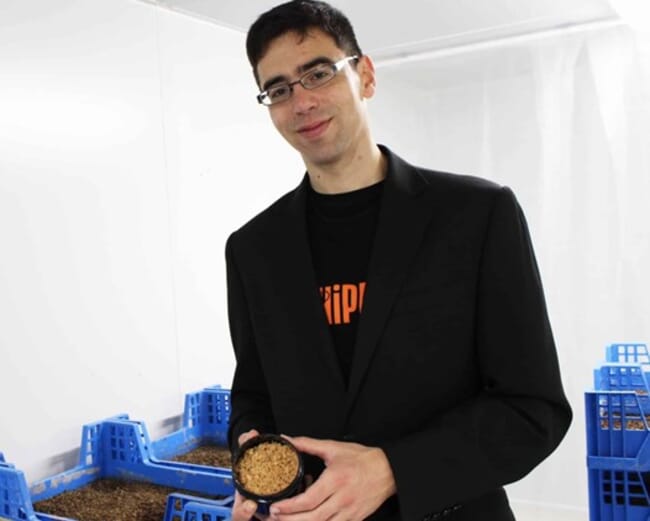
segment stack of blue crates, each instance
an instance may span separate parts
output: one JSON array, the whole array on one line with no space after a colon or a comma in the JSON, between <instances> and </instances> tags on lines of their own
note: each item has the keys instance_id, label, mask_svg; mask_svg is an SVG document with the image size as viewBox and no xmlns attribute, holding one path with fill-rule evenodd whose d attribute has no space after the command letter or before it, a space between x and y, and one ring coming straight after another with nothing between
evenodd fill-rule
<instances>
[{"instance_id":1,"label":"stack of blue crates","mask_svg":"<svg viewBox=\"0 0 650 521\"><path fill-rule=\"evenodd\" d=\"M67 491L80 488L98 479L111 478L145 482L210 495L231 496L224 501L213 501L180 494L171 494L167 506L166 520L175 521L190 519L216 521L229 521L234 490L231 470L227 469L169 461L173 457L206 443L225 446L230 410L230 391L216 386L186 395L182 428L152 443L144 422L131 420L124 414L101 421L84 425L82 429L79 464L72 469L33 484L28 488L23 472L7 462L0 452L0 520L19 521L74 521L33 511L33 503L53 497Z\"/></svg>"},{"instance_id":2,"label":"stack of blue crates","mask_svg":"<svg viewBox=\"0 0 650 521\"><path fill-rule=\"evenodd\" d=\"M590 521L650 521L650 374L650 359L646 343L610 344L606 350L606 362L594 370L594 390L585 392L587 447L587 462L589 483Z\"/></svg>"}]
</instances>

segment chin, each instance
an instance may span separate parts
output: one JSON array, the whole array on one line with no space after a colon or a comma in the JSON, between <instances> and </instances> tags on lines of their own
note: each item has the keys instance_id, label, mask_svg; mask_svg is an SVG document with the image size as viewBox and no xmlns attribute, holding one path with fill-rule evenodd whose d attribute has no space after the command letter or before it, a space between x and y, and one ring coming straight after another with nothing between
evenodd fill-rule
<instances>
[{"instance_id":1,"label":"chin","mask_svg":"<svg viewBox=\"0 0 650 521\"><path fill-rule=\"evenodd\" d=\"M339 155L327 155L323 154L321 155L317 155L303 156L306 163L321 167L331 165L337 163L340 157Z\"/></svg>"},{"instance_id":2,"label":"chin","mask_svg":"<svg viewBox=\"0 0 650 521\"><path fill-rule=\"evenodd\" d=\"M306 163L322 166L333 164L340 160L343 155L343 146L327 145L322 145L324 146L311 148L308 150L302 150L301 155Z\"/></svg>"}]
</instances>

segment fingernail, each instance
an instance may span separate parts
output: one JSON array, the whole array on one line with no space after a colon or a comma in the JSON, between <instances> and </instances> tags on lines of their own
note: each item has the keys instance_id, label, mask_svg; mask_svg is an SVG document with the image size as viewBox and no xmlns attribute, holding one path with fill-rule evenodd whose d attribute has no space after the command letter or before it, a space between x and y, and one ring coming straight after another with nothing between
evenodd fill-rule
<instances>
[{"instance_id":1,"label":"fingernail","mask_svg":"<svg viewBox=\"0 0 650 521\"><path fill-rule=\"evenodd\" d=\"M251 513L251 514L255 511L256 507L256 505L254 502L250 501L246 501L244 507L247 513Z\"/></svg>"},{"instance_id":2,"label":"fingernail","mask_svg":"<svg viewBox=\"0 0 650 521\"><path fill-rule=\"evenodd\" d=\"M276 507L271 507L270 512L271 516L277 516L280 512L280 510Z\"/></svg>"}]
</instances>

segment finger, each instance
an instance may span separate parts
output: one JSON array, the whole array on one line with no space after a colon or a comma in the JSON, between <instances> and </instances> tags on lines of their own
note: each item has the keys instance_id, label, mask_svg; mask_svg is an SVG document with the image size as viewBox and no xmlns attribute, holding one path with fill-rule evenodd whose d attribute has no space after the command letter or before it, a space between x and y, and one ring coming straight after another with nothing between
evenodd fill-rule
<instances>
[{"instance_id":1,"label":"finger","mask_svg":"<svg viewBox=\"0 0 650 521\"><path fill-rule=\"evenodd\" d=\"M257 505L254 501L245 499L236 491L232 510L232 514L231 521L248 521L252 518L255 513L257 509Z\"/></svg>"},{"instance_id":2,"label":"finger","mask_svg":"<svg viewBox=\"0 0 650 521\"><path fill-rule=\"evenodd\" d=\"M278 508L273 508L277 505L271 505L271 514L270 521L311 521L316 519L321 520L329 520L341 512L340 502L336 500L336 495L332 495L313 509L300 510L295 512L286 512L283 506L279 507L284 509L280 512Z\"/></svg>"},{"instance_id":3,"label":"finger","mask_svg":"<svg viewBox=\"0 0 650 521\"><path fill-rule=\"evenodd\" d=\"M325 471L306 491L291 498L274 503L271 507L271 512L272 516L300 513L301 512L308 512L314 510L331 497L336 491L334 484Z\"/></svg>"},{"instance_id":4,"label":"finger","mask_svg":"<svg viewBox=\"0 0 650 521\"><path fill-rule=\"evenodd\" d=\"M258 431L254 429L253 429L241 434L238 439L238 444L241 445L247 441L247 440L259 435Z\"/></svg>"},{"instance_id":5,"label":"finger","mask_svg":"<svg viewBox=\"0 0 650 521\"><path fill-rule=\"evenodd\" d=\"M323 440L306 437L290 437L283 435L289 441L301 452L313 455L319 457L326 462L339 443L331 440Z\"/></svg>"}]
</instances>

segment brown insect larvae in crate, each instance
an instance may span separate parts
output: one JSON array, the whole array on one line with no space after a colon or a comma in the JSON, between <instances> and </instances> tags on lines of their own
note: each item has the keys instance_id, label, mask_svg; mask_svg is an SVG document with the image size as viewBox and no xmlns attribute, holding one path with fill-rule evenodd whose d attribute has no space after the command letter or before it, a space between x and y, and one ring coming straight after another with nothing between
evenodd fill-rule
<instances>
[{"instance_id":1,"label":"brown insect larvae in crate","mask_svg":"<svg viewBox=\"0 0 650 521\"><path fill-rule=\"evenodd\" d=\"M626 430L646 430L645 423L639 419L634 420L627 420L625 424L626 426ZM609 421L606 419L600 419L600 425L601 429L605 430L609 430ZM619 420L614 420L613 425L613 430L621 430L622 426L622 422Z\"/></svg>"}]
</instances>

